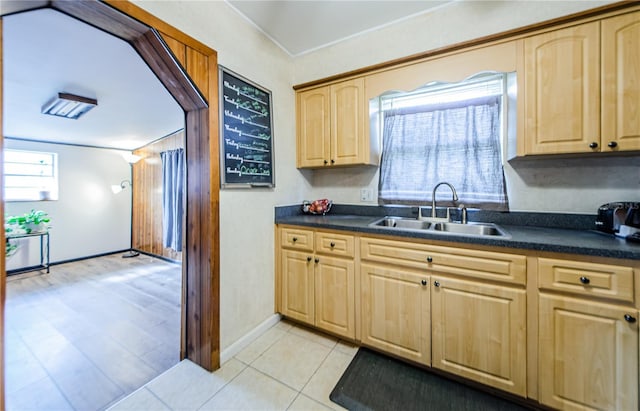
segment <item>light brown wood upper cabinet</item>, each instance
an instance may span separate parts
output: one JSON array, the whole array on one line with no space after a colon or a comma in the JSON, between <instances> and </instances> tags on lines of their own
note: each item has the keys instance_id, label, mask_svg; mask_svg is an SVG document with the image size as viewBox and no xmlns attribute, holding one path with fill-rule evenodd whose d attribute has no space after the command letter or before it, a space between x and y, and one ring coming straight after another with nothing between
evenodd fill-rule
<instances>
[{"instance_id":1,"label":"light brown wood upper cabinet","mask_svg":"<svg viewBox=\"0 0 640 411\"><path fill-rule=\"evenodd\" d=\"M640 66L637 62L640 57L640 11L549 32L526 38L524 44L524 86L525 122L524 133L525 155L625 151L640 150Z\"/></svg>"},{"instance_id":2,"label":"light brown wood upper cabinet","mask_svg":"<svg viewBox=\"0 0 640 411\"><path fill-rule=\"evenodd\" d=\"M364 77L303 91L297 92L297 168L320 168L336 166L361 165L370 165L378 163L377 155L371 152L371 146L368 132L366 128L368 123L368 103L365 99Z\"/></svg>"}]
</instances>

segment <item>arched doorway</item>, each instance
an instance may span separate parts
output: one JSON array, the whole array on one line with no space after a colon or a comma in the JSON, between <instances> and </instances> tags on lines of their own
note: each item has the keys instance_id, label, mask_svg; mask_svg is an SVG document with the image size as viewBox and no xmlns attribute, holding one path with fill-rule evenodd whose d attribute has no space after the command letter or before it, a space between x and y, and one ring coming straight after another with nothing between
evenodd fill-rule
<instances>
[{"instance_id":1,"label":"arched doorway","mask_svg":"<svg viewBox=\"0 0 640 411\"><path fill-rule=\"evenodd\" d=\"M181 357L187 358L208 370L219 368L219 233L218 229L219 209L219 180L217 127L218 123L217 62L217 53L132 4L127 2L69 1L54 1L49 2L11 2L2 7L1 14L17 13L39 7L51 7L122 39L130 43L182 108L185 113L185 123L187 170L187 206L185 247L183 257L183 301L182 342ZM4 316L5 275L0 277L0 319ZM0 273L5 271L5 260L4 251L0 251ZM0 398L0 409L4 408L4 394ZM4 214L3 206L0 202L0 213Z\"/></svg>"}]
</instances>

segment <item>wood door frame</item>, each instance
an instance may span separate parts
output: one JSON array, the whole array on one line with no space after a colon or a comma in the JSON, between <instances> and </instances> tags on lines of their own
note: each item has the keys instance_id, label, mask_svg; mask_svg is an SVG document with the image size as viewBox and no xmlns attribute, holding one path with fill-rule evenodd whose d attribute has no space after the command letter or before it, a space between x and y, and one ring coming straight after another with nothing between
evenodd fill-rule
<instances>
[{"instance_id":1,"label":"wood door frame","mask_svg":"<svg viewBox=\"0 0 640 411\"><path fill-rule=\"evenodd\" d=\"M79 1L8 2L0 13L0 70L2 66L2 14L17 13L38 8L52 8L129 42L175 99L185 112L185 128L187 175L186 235L183 256L183 313L181 358L187 358L210 371L219 368L219 187L218 93L217 53L213 50L129 2L108 0L104 2L91 0ZM203 54L207 59L208 103L165 43L156 28ZM0 275L0 333L4 332L4 310L6 275ZM4 382L4 340L0 337L0 381ZM0 272L5 273L5 249L0 251ZM0 409L4 409L4 384L0 385ZM0 76L0 127L2 123L2 81ZM0 149L5 138L0 129ZM3 213L4 202L0 200L0 213ZM1 199L5 195L0 187ZM4 230L0 238L4 242Z\"/></svg>"}]
</instances>

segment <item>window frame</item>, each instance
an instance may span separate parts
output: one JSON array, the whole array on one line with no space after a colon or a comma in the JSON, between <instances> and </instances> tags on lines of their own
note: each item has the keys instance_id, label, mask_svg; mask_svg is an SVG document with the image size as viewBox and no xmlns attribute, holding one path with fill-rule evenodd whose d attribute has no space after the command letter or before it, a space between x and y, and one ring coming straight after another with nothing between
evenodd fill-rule
<instances>
[{"instance_id":1,"label":"window frame","mask_svg":"<svg viewBox=\"0 0 640 411\"><path fill-rule=\"evenodd\" d=\"M59 171L58 173L59 162L58 153L54 152L8 148L4 148L3 153L3 159L4 179L3 183L4 193L4 201L9 202L57 201L59 197ZM32 172L10 172L11 165L27 169L32 168ZM13 160L9 158L13 152L17 155L23 157L22 161ZM10 180L18 180L22 178L25 185L21 186L14 183L9 183ZM50 168L50 172L45 175L41 169L43 164ZM51 162L45 163L37 158L47 157ZM30 155L35 158L31 161L25 161L24 158ZM14 191L28 192L28 194L17 195Z\"/></svg>"},{"instance_id":2,"label":"window frame","mask_svg":"<svg viewBox=\"0 0 640 411\"><path fill-rule=\"evenodd\" d=\"M497 136L498 146L495 152L498 158L493 161L502 177L502 183L495 192L502 190L503 196L499 203L492 200L486 202L479 199L477 203L461 198L459 204L463 203L471 207L486 208L507 211L509 207L506 179L504 171L505 159L508 138L515 130L516 106L516 72L482 72L456 83L439 83L435 82L427 83L424 87L408 92L395 92L383 94L370 102L372 131L377 131L383 146L378 191L378 204L414 204L421 205L431 202L432 187L426 187L420 190L423 194L421 199L411 198L402 199L383 196L384 187L383 174L384 149L386 145L384 141L385 119L386 113L390 110L408 110L400 104L400 108L396 103L412 99L416 101L431 94L436 98L441 98L439 102L422 103L410 107L428 106L432 107L456 105L455 100L442 100L442 95L449 90L460 90L464 93L468 88L482 88L484 83L492 83L493 91L478 97L485 98L490 95L496 95L500 97L499 131ZM475 96L468 96L458 99L462 101L473 100ZM437 198L440 202L442 194L438 192ZM434 181L435 185L441 181ZM428 166L427 160L424 164Z\"/></svg>"}]
</instances>

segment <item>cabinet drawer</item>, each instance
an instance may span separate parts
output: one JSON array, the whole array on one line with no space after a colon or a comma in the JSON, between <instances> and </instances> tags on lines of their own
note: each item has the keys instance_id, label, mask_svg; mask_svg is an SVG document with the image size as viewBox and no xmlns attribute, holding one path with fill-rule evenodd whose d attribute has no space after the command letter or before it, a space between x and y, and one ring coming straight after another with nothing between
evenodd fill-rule
<instances>
[{"instance_id":1,"label":"cabinet drawer","mask_svg":"<svg viewBox=\"0 0 640 411\"><path fill-rule=\"evenodd\" d=\"M538 258L538 280L540 288L569 292L580 295L599 296L634 303L634 286L633 269L629 267L556 259Z\"/></svg>"},{"instance_id":2,"label":"cabinet drawer","mask_svg":"<svg viewBox=\"0 0 640 411\"><path fill-rule=\"evenodd\" d=\"M354 257L354 237L349 235L345 235L321 232L316 232L315 238L316 250L319 253L330 255L349 257Z\"/></svg>"},{"instance_id":3,"label":"cabinet drawer","mask_svg":"<svg viewBox=\"0 0 640 411\"><path fill-rule=\"evenodd\" d=\"M288 248L313 252L313 232L305 230L289 228L283 228L281 231L281 247Z\"/></svg>"},{"instance_id":4,"label":"cabinet drawer","mask_svg":"<svg viewBox=\"0 0 640 411\"><path fill-rule=\"evenodd\" d=\"M420 244L414 244L388 240L368 238L364 237L361 242L361 259L396 265L428 270L434 272L447 273L523 285L526 283L526 256L503 253Z\"/></svg>"}]
</instances>

